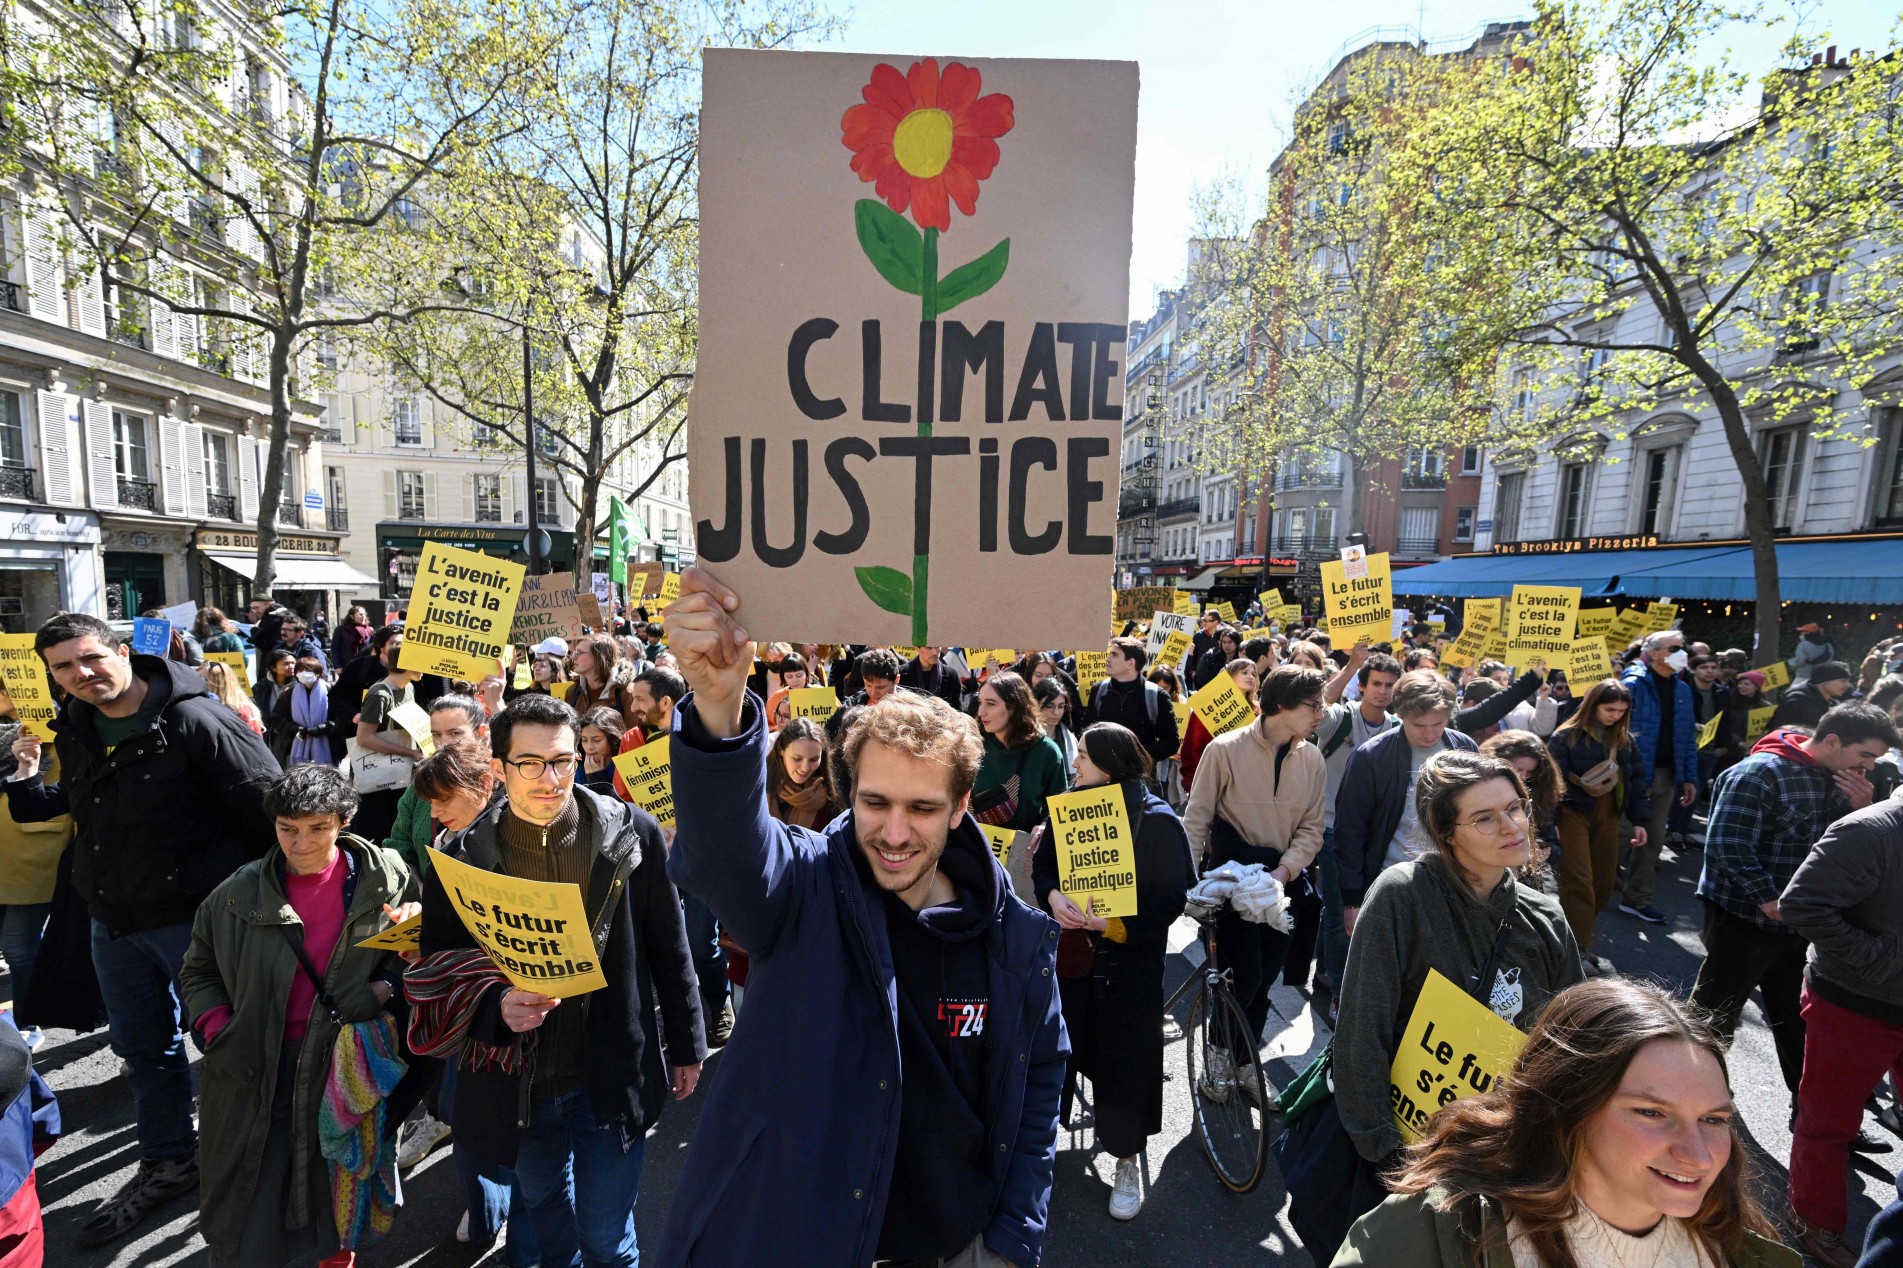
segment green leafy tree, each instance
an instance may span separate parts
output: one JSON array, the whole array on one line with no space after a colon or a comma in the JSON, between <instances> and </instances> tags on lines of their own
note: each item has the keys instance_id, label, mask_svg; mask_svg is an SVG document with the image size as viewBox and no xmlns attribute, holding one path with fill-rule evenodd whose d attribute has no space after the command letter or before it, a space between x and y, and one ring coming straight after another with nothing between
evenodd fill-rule
<instances>
[{"instance_id":1,"label":"green leafy tree","mask_svg":"<svg viewBox=\"0 0 1903 1268\"><path fill-rule=\"evenodd\" d=\"M1765 77L1712 65L1703 52L1734 23L1761 23L1761 13L1705 0L1544 0L1528 35L1504 55L1474 64L1456 91L1444 92L1414 134L1396 179L1441 260L1436 291L1458 341L1495 360L1499 400L1492 443L1496 458L1551 453L1594 457L1661 406L1715 416L1739 476L1756 581L1756 635L1761 656L1779 648L1780 585L1775 548L1775 497L1753 431L1770 420L1805 425L1815 437L1863 436L1864 409L1842 386L1860 387L1903 352L1903 327L1896 322L1898 242L1903 240L1903 154L1893 57L1813 65L1794 37L1782 65Z\"/></svg>"},{"instance_id":2,"label":"green leafy tree","mask_svg":"<svg viewBox=\"0 0 1903 1268\"><path fill-rule=\"evenodd\" d=\"M85 276L79 284L111 300L121 329L140 331L158 349L266 387L271 402L268 456L259 491L256 595L271 594L288 440L308 378L300 369L311 340L408 319L440 301L396 286L374 303L335 303L327 293L390 224L408 218L418 188L447 166L499 141L503 108L555 45L567 15L557 7L523 0L293 0L289 3L231 0L217 7L192 0L97 0L29 13L19 6L0 28L0 99L6 100L9 126L0 132L0 169L26 180L28 221L58 235Z\"/></svg>"}]
</instances>

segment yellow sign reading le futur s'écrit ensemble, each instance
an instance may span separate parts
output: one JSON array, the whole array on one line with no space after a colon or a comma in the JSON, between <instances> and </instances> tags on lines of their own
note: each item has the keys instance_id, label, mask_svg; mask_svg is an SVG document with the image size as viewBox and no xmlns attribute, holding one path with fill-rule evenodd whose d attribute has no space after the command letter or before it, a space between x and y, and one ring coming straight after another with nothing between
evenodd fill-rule
<instances>
[{"instance_id":1,"label":"yellow sign reading le futur s'\u00e9crit ensemble","mask_svg":"<svg viewBox=\"0 0 1903 1268\"><path fill-rule=\"evenodd\" d=\"M566 998L606 987L579 888L576 884L535 882L480 869L432 849L430 859L459 918L483 951L516 988L556 998Z\"/></svg>"}]
</instances>

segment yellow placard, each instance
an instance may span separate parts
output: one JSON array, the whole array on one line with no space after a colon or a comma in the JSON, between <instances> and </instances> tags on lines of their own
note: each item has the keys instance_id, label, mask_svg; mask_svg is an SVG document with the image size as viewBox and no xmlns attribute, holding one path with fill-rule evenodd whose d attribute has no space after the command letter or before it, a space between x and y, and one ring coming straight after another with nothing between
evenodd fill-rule
<instances>
[{"instance_id":1,"label":"yellow placard","mask_svg":"<svg viewBox=\"0 0 1903 1268\"><path fill-rule=\"evenodd\" d=\"M1587 609L1582 607L1578 614L1576 632L1580 639L1595 638L1602 641L1611 629L1618 616L1617 608L1611 607L1603 607Z\"/></svg>"},{"instance_id":2,"label":"yellow placard","mask_svg":"<svg viewBox=\"0 0 1903 1268\"><path fill-rule=\"evenodd\" d=\"M517 661L514 668L512 684L514 689L518 691L528 690L533 684L531 659L525 656Z\"/></svg>"},{"instance_id":3,"label":"yellow placard","mask_svg":"<svg viewBox=\"0 0 1903 1268\"><path fill-rule=\"evenodd\" d=\"M1223 623L1227 625L1235 625L1237 618L1232 601L1219 601L1211 605L1219 614Z\"/></svg>"},{"instance_id":4,"label":"yellow placard","mask_svg":"<svg viewBox=\"0 0 1903 1268\"><path fill-rule=\"evenodd\" d=\"M1016 650L1011 648L974 648L967 650L966 659L969 669L975 674L986 670L988 666L995 672L1009 669L1018 659Z\"/></svg>"},{"instance_id":5,"label":"yellow placard","mask_svg":"<svg viewBox=\"0 0 1903 1268\"><path fill-rule=\"evenodd\" d=\"M1187 700L1173 700L1172 705L1177 721L1177 733L1179 737L1185 735L1189 718L1191 714L1191 706Z\"/></svg>"},{"instance_id":6,"label":"yellow placard","mask_svg":"<svg viewBox=\"0 0 1903 1268\"><path fill-rule=\"evenodd\" d=\"M1555 666L1572 655L1581 595L1579 587L1515 585L1506 612L1505 630L1511 663L1523 666L1534 660L1543 660Z\"/></svg>"},{"instance_id":7,"label":"yellow placard","mask_svg":"<svg viewBox=\"0 0 1903 1268\"><path fill-rule=\"evenodd\" d=\"M1278 587L1258 593L1258 600L1262 606L1266 619L1272 619L1287 603Z\"/></svg>"},{"instance_id":8,"label":"yellow placard","mask_svg":"<svg viewBox=\"0 0 1903 1268\"><path fill-rule=\"evenodd\" d=\"M1173 602L1172 611L1179 615L1197 615L1197 598L1194 593L1176 590L1173 594Z\"/></svg>"},{"instance_id":9,"label":"yellow placard","mask_svg":"<svg viewBox=\"0 0 1903 1268\"><path fill-rule=\"evenodd\" d=\"M634 803L652 815L662 828L672 827L675 823L671 776L671 737L663 736L627 752L617 754L612 761L620 773Z\"/></svg>"},{"instance_id":10,"label":"yellow placard","mask_svg":"<svg viewBox=\"0 0 1903 1268\"><path fill-rule=\"evenodd\" d=\"M420 950L420 933L422 918L421 912L355 944L362 948L403 952L414 952Z\"/></svg>"},{"instance_id":11,"label":"yellow placard","mask_svg":"<svg viewBox=\"0 0 1903 1268\"><path fill-rule=\"evenodd\" d=\"M404 634L398 667L473 682L482 681L501 658L513 622L525 566L470 550L425 540L418 564L412 595L405 616Z\"/></svg>"},{"instance_id":12,"label":"yellow placard","mask_svg":"<svg viewBox=\"0 0 1903 1268\"><path fill-rule=\"evenodd\" d=\"M1073 653L1075 669L1074 677L1083 696L1087 698L1092 687L1095 683L1108 677L1107 662L1107 649L1097 651L1078 651Z\"/></svg>"},{"instance_id":13,"label":"yellow placard","mask_svg":"<svg viewBox=\"0 0 1903 1268\"><path fill-rule=\"evenodd\" d=\"M658 602L661 607L669 605L679 599L681 587L681 574L674 572L668 572L663 575L661 587L658 597Z\"/></svg>"},{"instance_id":14,"label":"yellow placard","mask_svg":"<svg viewBox=\"0 0 1903 1268\"><path fill-rule=\"evenodd\" d=\"M1650 604L1645 613L1644 633L1658 632L1670 629L1677 618L1679 610L1678 605L1660 602Z\"/></svg>"},{"instance_id":15,"label":"yellow placard","mask_svg":"<svg viewBox=\"0 0 1903 1268\"><path fill-rule=\"evenodd\" d=\"M1246 643L1256 638L1269 638L1273 636L1274 630L1266 626L1241 631L1239 636L1242 643Z\"/></svg>"},{"instance_id":16,"label":"yellow placard","mask_svg":"<svg viewBox=\"0 0 1903 1268\"><path fill-rule=\"evenodd\" d=\"M1134 870L1134 843L1120 784L1053 795L1047 802L1061 883L1065 896L1096 917L1131 916L1137 913L1137 891Z\"/></svg>"},{"instance_id":17,"label":"yellow placard","mask_svg":"<svg viewBox=\"0 0 1903 1268\"><path fill-rule=\"evenodd\" d=\"M409 735L426 757L434 753L435 745L429 724L429 713L412 700L406 700L393 707L388 714L388 720L402 727Z\"/></svg>"},{"instance_id":18,"label":"yellow placard","mask_svg":"<svg viewBox=\"0 0 1903 1268\"><path fill-rule=\"evenodd\" d=\"M1464 623L1460 634L1440 657L1443 663L1450 666L1470 667L1476 664L1483 654L1489 641L1498 628L1501 600L1495 599L1470 599L1466 601Z\"/></svg>"},{"instance_id":19,"label":"yellow placard","mask_svg":"<svg viewBox=\"0 0 1903 1268\"><path fill-rule=\"evenodd\" d=\"M1768 691L1780 689L1788 685L1792 678L1789 662L1780 660L1765 666L1756 667L1756 671L1764 676L1765 681L1763 690Z\"/></svg>"},{"instance_id":20,"label":"yellow placard","mask_svg":"<svg viewBox=\"0 0 1903 1268\"><path fill-rule=\"evenodd\" d=\"M1193 646L1193 640L1190 636L1179 631L1172 631L1165 639L1157 655L1157 663L1173 669L1180 669Z\"/></svg>"},{"instance_id":21,"label":"yellow placard","mask_svg":"<svg viewBox=\"0 0 1903 1268\"><path fill-rule=\"evenodd\" d=\"M1745 740L1749 743L1761 738L1767 731L1776 709L1776 705L1766 705L1749 710L1746 715L1747 725Z\"/></svg>"},{"instance_id":22,"label":"yellow placard","mask_svg":"<svg viewBox=\"0 0 1903 1268\"><path fill-rule=\"evenodd\" d=\"M1397 1124L1407 1142L1419 1140L1429 1119L1444 1105L1489 1090L1511 1067L1527 1036L1436 970L1430 969L1400 1040L1390 1073L1390 1098Z\"/></svg>"},{"instance_id":23,"label":"yellow placard","mask_svg":"<svg viewBox=\"0 0 1903 1268\"><path fill-rule=\"evenodd\" d=\"M1330 642L1338 648L1348 649L1365 636L1371 643L1390 641L1393 623L1393 605L1389 554L1377 553L1366 556L1367 576L1348 578L1341 560L1324 561L1319 567L1323 588L1323 605Z\"/></svg>"},{"instance_id":24,"label":"yellow placard","mask_svg":"<svg viewBox=\"0 0 1903 1268\"><path fill-rule=\"evenodd\" d=\"M43 661L34 647L36 635L32 633L0 634L0 677L25 732L48 742L53 740L52 724L57 712Z\"/></svg>"},{"instance_id":25,"label":"yellow placard","mask_svg":"<svg viewBox=\"0 0 1903 1268\"><path fill-rule=\"evenodd\" d=\"M1701 749L1710 745L1716 741L1723 721L1723 712L1715 712L1712 717L1699 727L1697 745Z\"/></svg>"},{"instance_id":26,"label":"yellow placard","mask_svg":"<svg viewBox=\"0 0 1903 1268\"><path fill-rule=\"evenodd\" d=\"M984 824L979 824L980 830L985 837L1000 865L1008 867L1017 839L1025 834L1006 827Z\"/></svg>"},{"instance_id":27,"label":"yellow placard","mask_svg":"<svg viewBox=\"0 0 1903 1268\"><path fill-rule=\"evenodd\" d=\"M252 685L245 657L242 652L234 651L204 652L206 660L225 664L229 667L247 691Z\"/></svg>"},{"instance_id":28,"label":"yellow placard","mask_svg":"<svg viewBox=\"0 0 1903 1268\"><path fill-rule=\"evenodd\" d=\"M839 699L834 688L824 686L789 689L788 696L791 718L810 718L823 723L839 708Z\"/></svg>"},{"instance_id":29,"label":"yellow placard","mask_svg":"<svg viewBox=\"0 0 1903 1268\"><path fill-rule=\"evenodd\" d=\"M528 881L478 868L431 848L431 862L457 914L478 945L516 988L565 1000L607 986L577 884Z\"/></svg>"},{"instance_id":30,"label":"yellow placard","mask_svg":"<svg viewBox=\"0 0 1903 1268\"><path fill-rule=\"evenodd\" d=\"M1255 719L1254 709L1228 673L1222 671L1189 697L1189 705L1213 737L1247 725Z\"/></svg>"},{"instance_id":31,"label":"yellow placard","mask_svg":"<svg viewBox=\"0 0 1903 1268\"><path fill-rule=\"evenodd\" d=\"M1573 644L1568 658L1564 665L1568 679L1577 686L1575 691L1582 696L1586 686L1612 676L1612 666L1607 647L1602 637L1579 637ZM1550 669L1562 667L1560 663L1549 664Z\"/></svg>"}]
</instances>

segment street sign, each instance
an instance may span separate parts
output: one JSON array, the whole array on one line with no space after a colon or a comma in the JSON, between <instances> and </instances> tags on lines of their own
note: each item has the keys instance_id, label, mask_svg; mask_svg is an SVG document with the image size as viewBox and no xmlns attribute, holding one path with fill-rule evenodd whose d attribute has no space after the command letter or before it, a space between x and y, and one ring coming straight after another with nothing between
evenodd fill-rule
<instances>
[{"instance_id":1,"label":"street sign","mask_svg":"<svg viewBox=\"0 0 1903 1268\"><path fill-rule=\"evenodd\" d=\"M305 493L303 503L306 509L323 511L325 504L323 495L315 490L310 490Z\"/></svg>"}]
</instances>

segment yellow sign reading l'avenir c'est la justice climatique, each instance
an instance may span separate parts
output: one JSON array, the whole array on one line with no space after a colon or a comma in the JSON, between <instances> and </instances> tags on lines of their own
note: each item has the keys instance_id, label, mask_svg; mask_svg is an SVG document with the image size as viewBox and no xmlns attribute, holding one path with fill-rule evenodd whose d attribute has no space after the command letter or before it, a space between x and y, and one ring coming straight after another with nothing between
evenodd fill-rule
<instances>
[{"instance_id":1,"label":"yellow sign reading l'avenir c'est la justice climatique","mask_svg":"<svg viewBox=\"0 0 1903 1268\"><path fill-rule=\"evenodd\" d=\"M1062 893L1079 907L1096 916L1119 917L1137 914L1137 892L1134 871L1134 842L1122 787L1116 784L1055 795L1048 799L1053 846L1057 851Z\"/></svg>"}]
</instances>

